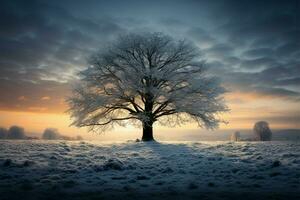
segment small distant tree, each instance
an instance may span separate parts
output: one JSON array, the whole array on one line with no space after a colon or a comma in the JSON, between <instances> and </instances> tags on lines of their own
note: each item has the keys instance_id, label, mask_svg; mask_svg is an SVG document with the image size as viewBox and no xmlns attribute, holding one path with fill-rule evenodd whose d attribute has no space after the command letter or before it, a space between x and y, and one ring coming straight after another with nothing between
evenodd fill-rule
<instances>
[{"instance_id":1,"label":"small distant tree","mask_svg":"<svg viewBox=\"0 0 300 200\"><path fill-rule=\"evenodd\" d=\"M76 136L75 140L83 140L83 137L79 135L77 136Z\"/></svg>"},{"instance_id":2,"label":"small distant tree","mask_svg":"<svg viewBox=\"0 0 300 200\"><path fill-rule=\"evenodd\" d=\"M241 132L237 131L233 133L232 133L231 137L231 141L240 141L240 136L241 138L240 133Z\"/></svg>"},{"instance_id":3,"label":"small distant tree","mask_svg":"<svg viewBox=\"0 0 300 200\"><path fill-rule=\"evenodd\" d=\"M8 130L6 128L0 127L0 139L7 139L8 135Z\"/></svg>"},{"instance_id":4,"label":"small distant tree","mask_svg":"<svg viewBox=\"0 0 300 200\"><path fill-rule=\"evenodd\" d=\"M42 139L49 140L56 140L60 139L61 136L57 129L53 128L46 128L43 133L42 138Z\"/></svg>"},{"instance_id":5,"label":"small distant tree","mask_svg":"<svg viewBox=\"0 0 300 200\"><path fill-rule=\"evenodd\" d=\"M9 128L8 135L8 139L26 139L26 137L25 133L24 128L17 126L12 126Z\"/></svg>"},{"instance_id":6,"label":"small distant tree","mask_svg":"<svg viewBox=\"0 0 300 200\"><path fill-rule=\"evenodd\" d=\"M193 121L197 122L200 127L205 127L210 129L217 128L220 122L224 122L217 116L221 113L227 110L222 97L220 95L224 93L224 89L214 77L208 75L205 71L204 63L199 56L199 52L197 48L191 44L183 40L177 41L168 36L158 33L146 33L144 34L131 34L122 36L108 47L91 56L89 60L89 67L80 73L81 80L74 89L73 96L68 99L70 107L69 111L74 121L72 124L78 127L89 127L89 130L97 130L104 131L111 128L115 125L119 125L124 126L129 123L136 125L142 125L143 129L142 140L146 141L153 140L153 125L156 121L162 125L174 126Z\"/></svg>"},{"instance_id":7,"label":"small distant tree","mask_svg":"<svg viewBox=\"0 0 300 200\"><path fill-rule=\"evenodd\" d=\"M263 121L258 121L260 122L256 122L254 126L254 131L255 139L259 141L270 141L272 138L272 133L269 127L269 124L267 122Z\"/></svg>"}]
</instances>

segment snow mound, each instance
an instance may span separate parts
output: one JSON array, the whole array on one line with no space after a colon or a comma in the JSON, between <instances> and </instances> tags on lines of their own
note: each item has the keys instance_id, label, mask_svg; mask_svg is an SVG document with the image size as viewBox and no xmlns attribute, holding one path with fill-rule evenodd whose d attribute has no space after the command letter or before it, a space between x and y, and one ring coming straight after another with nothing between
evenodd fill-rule
<instances>
[{"instance_id":1,"label":"snow mound","mask_svg":"<svg viewBox=\"0 0 300 200\"><path fill-rule=\"evenodd\" d=\"M115 158L110 158L112 159L106 160L104 164L100 166L96 166L95 169L95 171L112 170L122 170L126 169L126 168L123 162Z\"/></svg>"}]
</instances>

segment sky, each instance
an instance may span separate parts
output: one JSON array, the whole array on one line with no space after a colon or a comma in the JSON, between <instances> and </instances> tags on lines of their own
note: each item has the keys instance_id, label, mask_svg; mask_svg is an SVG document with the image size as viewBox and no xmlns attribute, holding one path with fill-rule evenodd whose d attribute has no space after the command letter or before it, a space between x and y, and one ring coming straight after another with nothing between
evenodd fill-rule
<instances>
[{"instance_id":1,"label":"sky","mask_svg":"<svg viewBox=\"0 0 300 200\"><path fill-rule=\"evenodd\" d=\"M229 123L221 125L221 129L245 129L252 128L255 122L261 120L269 121L271 128L279 129L300 128L300 0L273 1L267 0L247 1L213 0L209 1L195 0L170 0L152 1L134 0L121 1L81 0L22 1L6 0L0 0L0 126L7 127L16 124L24 127L29 132L41 132L48 127L54 127L67 134L81 133L86 135L86 130L69 127L70 119L66 111L68 107L64 100L70 94L72 86L78 78L77 73L87 67L86 59L93 53L120 35L132 32L161 32L178 39L186 38L198 46L210 72L219 77L227 91L225 98L231 111L222 117ZM194 123L178 128L182 130L189 130L198 128ZM158 127L158 129L176 133L177 129ZM131 127L126 127L125 132L135 132L140 131ZM116 132L125 130L117 128Z\"/></svg>"}]
</instances>

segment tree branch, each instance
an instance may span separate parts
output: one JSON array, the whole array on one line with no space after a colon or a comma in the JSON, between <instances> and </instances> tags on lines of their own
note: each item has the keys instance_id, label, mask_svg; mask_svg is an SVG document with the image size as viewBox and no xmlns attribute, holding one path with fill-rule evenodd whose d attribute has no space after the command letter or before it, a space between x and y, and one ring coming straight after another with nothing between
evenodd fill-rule
<instances>
[{"instance_id":1,"label":"tree branch","mask_svg":"<svg viewBox=\"0 0 300 200\"><path fill-rule=\"evenodd\" d=\"M120 121L132 119L139 119L135 117L126 117L124 118L113 118L106 122L102 123L97 123L83 124L79 125L79 127L92 126L103 126L108 124L114 121Z\"/></svg>"}]
</instances>

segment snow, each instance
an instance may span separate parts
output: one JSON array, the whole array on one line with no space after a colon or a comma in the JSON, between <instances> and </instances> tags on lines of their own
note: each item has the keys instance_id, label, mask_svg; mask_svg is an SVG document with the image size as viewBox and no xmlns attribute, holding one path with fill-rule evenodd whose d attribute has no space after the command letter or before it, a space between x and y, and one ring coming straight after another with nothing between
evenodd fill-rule
<instances>
[{"instance_id":1,"label":"snow","mask_svg":"<svg viewBox=\"0 0 300 200\"><path fill-rule=\"evenodd\" d=\"M141 199L164 199L168 198L185 199L201 198L228 199L237 198L250 199L254 198L299 199L300 195L300 143L296 141L265 142L147 142L149 143L130 141L121 143L76 141L17 141L1 140L0 145L0 199L17 199L21 196L25 199L48 199L60 197L67 199L95 199L99 198L110 199Z\"/></svg>"},{"instance_id":2,"label":"snow","mask_svg":"<svg viewBox=\"0 0 300 200\"><path fill-rule=\"evenodd\" d=\"M89 67L80 72L80 81L74 87L72 95L68 98L69 112L73 121L72 125L79 127L86 127L97 132L104 132L111 129L117 125L125 127L129 124L138 127L146 126L150 128L154 122L163 126L167 126L171 127L189 122L195 122L201 127L205 127L211 129L216 128L225 121L220 118L220 115L228 110L223 97L225 90L218 79L207 72L203 58L200 56L198 47L186 41L174 39L161 33L143 33L141 34L130 34L120 37L111 43L107 48L103 49L92 55L88 61Z\"/></svg>"}]
</instances>

